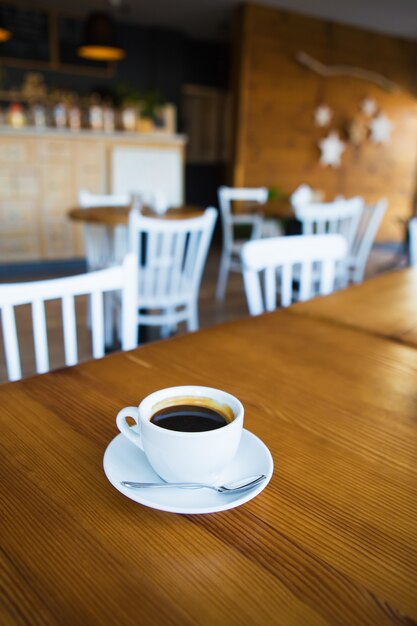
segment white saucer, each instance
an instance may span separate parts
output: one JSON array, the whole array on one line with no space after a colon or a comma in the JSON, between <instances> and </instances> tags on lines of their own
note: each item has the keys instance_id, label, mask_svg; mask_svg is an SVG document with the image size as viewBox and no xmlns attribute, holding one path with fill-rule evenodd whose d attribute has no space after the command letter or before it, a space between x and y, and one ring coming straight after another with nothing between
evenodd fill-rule
<instances>
[{"instance_id":1,"label":"white saucer","mask_svg":"<svg viewBox=\"0 0 417 626\"><path fill-rule=\"evenodd\" d=\"M233 482L247 476L265 474L266 478L258 487L246 492L231 494L221 494L208 489L193 490L149 488L145 490L135 490L124 487L119 483L124 480L143 482L163 482L150 466L143 452L127 439L124 435L120 434L111 441L105 452L103 461L104 471L111 484L124 495L139 503L152 508L170 512L186 514L198 514L219 512L239 506L249 501L255 497L266 487L272 476L273 470L273 459L268 449L260 439L248 431L244 429L237 453L232 463L218 480L218 484Z\"/></svg>"}]
</instances>

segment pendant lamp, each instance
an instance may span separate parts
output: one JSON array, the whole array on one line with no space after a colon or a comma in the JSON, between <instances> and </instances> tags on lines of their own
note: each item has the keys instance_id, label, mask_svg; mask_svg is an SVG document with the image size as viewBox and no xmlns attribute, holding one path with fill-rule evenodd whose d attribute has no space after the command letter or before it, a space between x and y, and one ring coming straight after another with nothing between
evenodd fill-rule
<instances>
[{"instance_id":1,"label":"pendant lamp","mask_svg":"<svg viewBox=\"0 0 417 626\"><path fill-rule=\"evenodd\" d=\"M0 42L4 42L9 40L12 36L12 34L5 24L3 19L0 15Z\"/></svg>"},{"instance_id":2,"label":"pendant lamp","mask_svg":"<svg viewBox=\"0 0 417 626\"><path fill-rule=\"evenodd\" d=\"M117 43L115 24L108 13L94 12L88 17L85 24L84 36L80 45L77 51L80 57L92 60L103 61L119 61L125 57L125 52L121 46Z\"/></svg>"}]
</instances>

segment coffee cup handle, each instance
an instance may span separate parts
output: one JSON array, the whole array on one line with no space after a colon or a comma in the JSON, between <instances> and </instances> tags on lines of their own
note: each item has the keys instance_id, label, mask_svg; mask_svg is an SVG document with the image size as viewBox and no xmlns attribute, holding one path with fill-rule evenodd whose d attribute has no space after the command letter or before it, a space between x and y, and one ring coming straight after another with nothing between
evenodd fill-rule
<instances>
[{"instance_id":1,"label":"coffee cup handle","mask_svg":"<svg viewBox=\"0 0 417 626\"><path fill-rule=\"evenodd\" d=\"M120 432L136 445L143 450L143 447L140 433L136 431L133 427L130 427L126 421L126 417L130 417L135 420L135 421L139 429L139 415L137 407L125 407L119 411L116 420L117 427L119 428Z\"/></svg>"}]
</instances>

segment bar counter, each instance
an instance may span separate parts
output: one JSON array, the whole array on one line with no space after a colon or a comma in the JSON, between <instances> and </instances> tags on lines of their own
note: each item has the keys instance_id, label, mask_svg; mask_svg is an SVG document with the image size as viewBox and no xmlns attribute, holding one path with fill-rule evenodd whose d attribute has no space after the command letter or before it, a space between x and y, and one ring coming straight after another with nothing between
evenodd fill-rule
<instances>
[{"instance_id":1,"label":"bar counter","mask_svg":"<svg viewBox=\"0 0 417 626\"><path fill-rule=\"evenodd\" d=\"M82 187L96 193L121 193L163 191L171 205L177 206L183 203L185 136L160 132L147 134L118 131L111 133L86 130L74 131L49 128L38 130L34 128L13 129L8 127L0 127L0 263L62 259L84 256L82 226L69 222L66 211L78 203L78 192Z\"/></svg>"}]
</instances>

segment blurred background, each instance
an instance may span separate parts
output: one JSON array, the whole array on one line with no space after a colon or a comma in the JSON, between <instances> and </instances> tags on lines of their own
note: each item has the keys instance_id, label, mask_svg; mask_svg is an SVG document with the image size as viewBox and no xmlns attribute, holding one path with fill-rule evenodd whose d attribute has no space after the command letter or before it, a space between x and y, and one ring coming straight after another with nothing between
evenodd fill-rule
<instances>
[{"instance_id":1,"label":"blurred background","mask_svg":"<svg viewBox=\"0 0 417 626\"><path fill-rule=\"evenodd\" d=\"M377 236L377 244L393 251L403 244L406 220L415 212L417 129L417 6L415 0L356 0L346 3L323 0L278 0L244 6L234 0L37 0L29 3L9 2L0 4L1 39L0 46L0 257L2 274L39 262L74 262L84 257L82 226L68 219L68 209L77 205L80 188L95 193L146 193L157 184L170 204L216 205L219 185L267 186L271 197L288 197L300 184L308 183L324 197L361 195L369 204L384 196L390 203ZM334 133L343 144L342 161L324 166L319 142Z\"/></svg>"}]
</instances>

